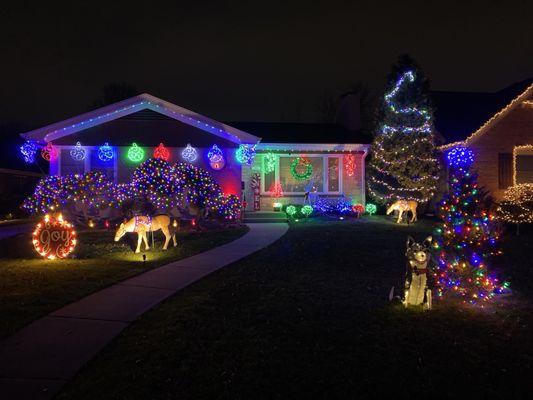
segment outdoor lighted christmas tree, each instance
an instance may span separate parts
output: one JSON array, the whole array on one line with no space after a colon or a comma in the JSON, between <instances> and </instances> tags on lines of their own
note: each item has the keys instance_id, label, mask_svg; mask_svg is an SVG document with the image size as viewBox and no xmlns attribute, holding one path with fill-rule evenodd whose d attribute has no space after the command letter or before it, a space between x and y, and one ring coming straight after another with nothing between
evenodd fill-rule
<instances>
[{"instance_id":1,"label":"outdoor lighted christmas tree","mask_svg":"<svg viewBox=\"0 0 533 400\"><path fill-rule=\"evenodd\" d=\"M368 184L370 193L378 203L384 204L399 200L414 200L420 203L426 203L434 196L438 179L439 164L436 156L433 121L428 98L428 84L422 73L409 58L403 57L390 77L390 86L384 97L380 112L380 123L372 145L372 154Z\"/></svg>"},{"instance_id":2,"label":"outdoor lighted christmas tree","mask_svg":"<svg viewBox=\"0 0 533 400\"><path fill-rule=\"evenodd\" d=\"M455 147L446 154L450 172L449 180L450 192L442 201L439 208L439 216L442 220L435 230L435 246L437 262L433 273L437 289L437 295L441 296L447 293L455 293L462 297L464 301L476 304L488 300L505 288L508 284L500 285L495 277L490 275L488 265L493 256L501 253L498 249L499 233L494 220L494 216L490 214L484 204L482 195L478 186L476 174L470 171L474 158L473 152L465 147Z\"/></svg>"}]
</instances>

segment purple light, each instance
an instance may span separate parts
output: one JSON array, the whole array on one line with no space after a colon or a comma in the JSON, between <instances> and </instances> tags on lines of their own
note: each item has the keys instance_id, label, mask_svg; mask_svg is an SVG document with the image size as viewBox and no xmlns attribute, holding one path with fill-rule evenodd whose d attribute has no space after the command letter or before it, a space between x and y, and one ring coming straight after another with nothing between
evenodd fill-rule
<instances>
[{"instance_id":1,"label":"purple light","mask_svg":"<svg viewBox=\"0 0 533 400\"><path fill-rule=\"evenodd\" d=\"M459 146L461 147L455 147L448 151L446 155L449 166L456 167L467 167L471 165L474 161L474 152L466 147Z\"/></svg>"}]
</instances>

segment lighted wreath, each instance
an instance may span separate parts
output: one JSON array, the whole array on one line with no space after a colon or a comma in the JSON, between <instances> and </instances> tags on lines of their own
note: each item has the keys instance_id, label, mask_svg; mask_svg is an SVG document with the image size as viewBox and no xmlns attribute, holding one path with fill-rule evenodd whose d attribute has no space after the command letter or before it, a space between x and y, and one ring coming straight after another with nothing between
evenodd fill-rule
<instances>
[{"instance_id":1,"label":"lighted wreath","mask_svg":"<svg viewBox=\"0 0 533 400\"><path fill-rule=\"evenodd\" d=\"M302 181L307 180L311 178L313 172L313 168L310 161L308 159L301 157L297 157L291 164L290 169L292 176L297 180Z\"/></svg>"}]
</instances>

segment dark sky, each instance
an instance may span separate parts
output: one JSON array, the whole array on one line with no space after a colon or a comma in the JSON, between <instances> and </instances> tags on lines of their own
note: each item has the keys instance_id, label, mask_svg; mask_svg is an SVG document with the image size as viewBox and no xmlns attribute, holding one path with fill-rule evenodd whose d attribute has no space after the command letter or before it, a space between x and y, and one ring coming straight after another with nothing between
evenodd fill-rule
<instances>
[{"instance_id":1,"label":"dark sky","mask_svg":"<svg viewBox=\"0 0 533 400\"><path fill-rule=\"evenodd\" d=\"M421 65L432 82L433 90L494 91L514 82L533 76L533 2L529 0L501 1L423 1L321 2L241 2L219 1L212 5L196 0L168 5L160 1L124 2L111 0L101 5L94 1L71 1L68 6L44 2L12 1L10 5L1 7L0 38L2 57L0 61L2 105L0 109L0 123L21 122L31 125L50 123L83 112L100 93L103 85L117 81L125 81L144 91L217 119L267 121L316 119L319 100L323 92L340 93L354 83L363 82L376 91L381 89L392 62L400 53L410 53Z\"/></svg>"}]
</instances>

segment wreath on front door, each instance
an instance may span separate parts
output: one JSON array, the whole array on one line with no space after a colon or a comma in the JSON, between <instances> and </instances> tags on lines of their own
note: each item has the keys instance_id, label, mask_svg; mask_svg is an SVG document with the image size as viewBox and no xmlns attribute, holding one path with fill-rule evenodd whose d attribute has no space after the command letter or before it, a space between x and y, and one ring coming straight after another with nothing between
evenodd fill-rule
<instances>
[{"instance_id":1,"label":"wreath on front door","mask_svg":"<svg viewBox=\"0 0 533 400\"><path fill-rule=\"evenodd\" d=\"M313 172L313 168L310 161L303 157L297 157L291 164L290 169L292 176L297 180L302 181L307 180L311 178Z\"/></svg>"}]
</instances>

